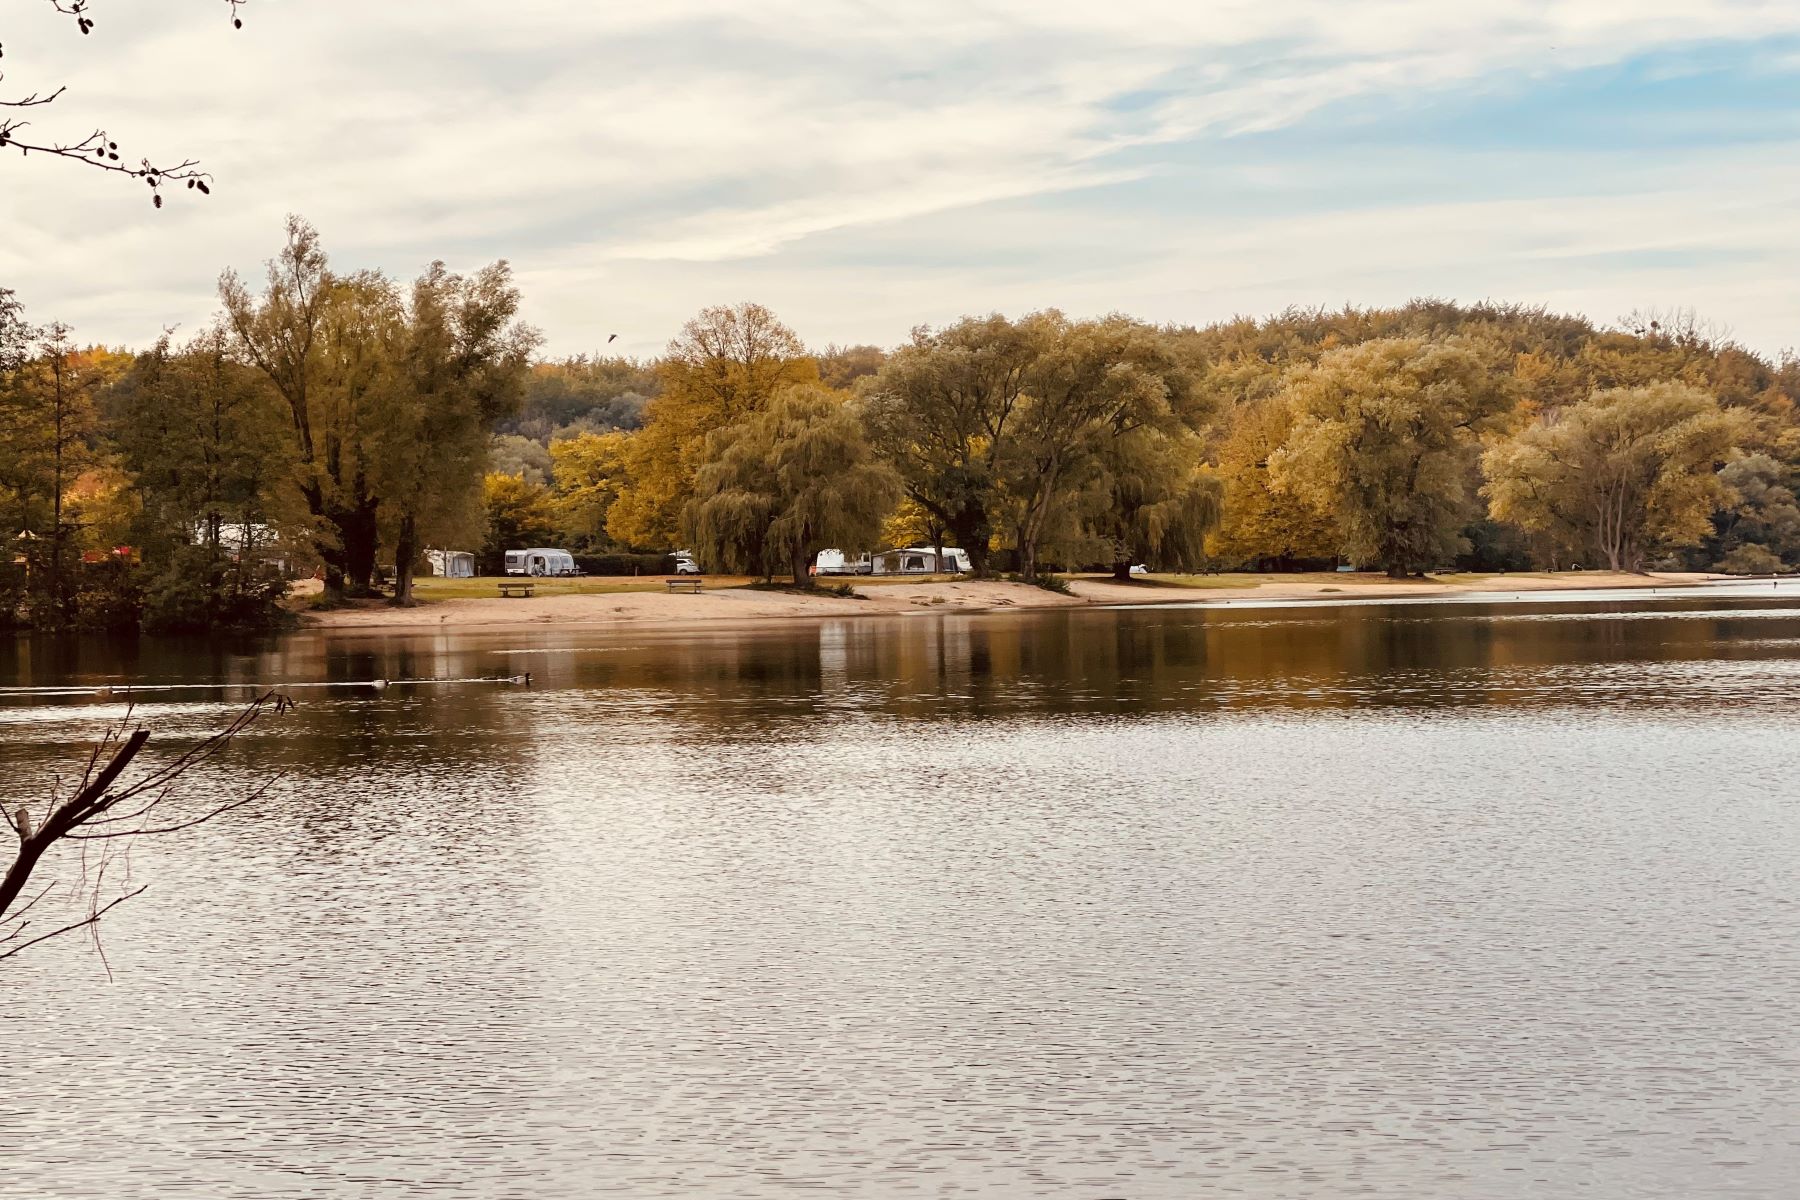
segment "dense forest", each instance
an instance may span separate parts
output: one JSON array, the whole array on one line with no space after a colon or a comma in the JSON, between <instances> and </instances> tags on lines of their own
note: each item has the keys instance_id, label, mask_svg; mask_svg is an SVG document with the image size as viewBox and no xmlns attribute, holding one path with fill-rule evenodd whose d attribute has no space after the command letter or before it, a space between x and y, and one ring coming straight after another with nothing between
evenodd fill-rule
<instances>
[{"instance_id":1,"label":"dense forest","mask_svg":"<svg viewBox=\"0 0 1800 1200\"><path fill-rule=\"evenodd\" d=\"M650 362L595 355L544 361L505 262L461 276L436 263L410 282L332 266L315 231L296 218L261 280L221 277L217 318L202 331L133 351L83 345L66 325L33 322L18 297L0 290L0 515L13 553L0 578L0 620L43 627L194 629L269 624L295 574L317 574L329 602L380 595L405 604L430 547L479 550L490 573L508 547L567 545L597 570L654 570L670 549L690 546L710 568L804 582L819 549L929 543L964 547L977 571L1036 579L1058 569L1297 570L1345 563L1398 576L1437 569L1685 568L1768 574L1799 566L1800 362L1769 362L1684 314L1632 316L1609 328L1534 307L1420 301L1392 310L1299 311L1196 328L1157 326L1119 315L1080 321L1051 310L916 329L902 345L810 348L771 312L752 303L703 310Z\"/></svg>"}]
</instances>

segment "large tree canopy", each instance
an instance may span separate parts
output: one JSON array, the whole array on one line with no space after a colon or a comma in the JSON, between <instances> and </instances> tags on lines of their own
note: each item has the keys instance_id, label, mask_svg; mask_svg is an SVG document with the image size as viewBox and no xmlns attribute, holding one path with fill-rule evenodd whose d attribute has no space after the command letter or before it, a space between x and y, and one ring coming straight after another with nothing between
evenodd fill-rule
<instances>
[{"instance_id":1,"label":"large tree canopy","mask_svg":"<svg viewBox=\"0 0 1800 1200\"><path fill-rule=\"evenodd\" d=\"M623 546L668 548L677 536L683 504L694 494L694 479L711 434L764 410L783 388L817 382L818 370L796 334L760 304L710 307L688 322L670 345L659 370L662 392L645 406L643 430L633 438L624 465L632 485L609 510L608 533Z\"/></svg>"},{"instance_id":2,"label":"large tree canopy","mask_svg":"<svg viewBox=\"0 0 1800 1200\"><path fill-rule=\"evenodd\" d=\"M1614 570L1641 571L1647 555L1659 547L1696 543L1712 530L1712 512L1730 494L1715 472L1747 430L1741 413L1722 410L1712 395L1681 383L1662 383L1645 387L1602 390L1550 419L1541 420L1485 455L1492 515L1548 535L1570 552L1598 554Z\"/></svg>"},{"instance_id":3,"label":"large tree canopy","mask_svg":"<svg viewBox=\"0 0 1800 1200\"><path fill-rule=\"evenodd\" d=\"M898 482L890 469L876 460L857 415L839 395L816 384L784 390L769 405L709 438L706 457L697 473L694 499L683 510L683 531L703 560L725 569L769 576L786 569L797 586L809 583L809 566L821 549L838 547L852 553L872 548L899 494Z\"/></svg>"},{"instance_id":4,"label":"large tree canopy","mask_svg":"<svg viewBox=\"0 0 1800 1200\"><path fill-rule=\"evenodd\" d=\"M1470 495L1478 436L1504 412L1509 392L1481 355L1466 345L1410 339L1382 339L1325 353L1316 366L1297 367L1286 380L1285 397L1294 418L1286 442L1269 457L1271 485L1299 497L1316 510L1333 513L1341 552L1400 577L1450 561L1465 544L1460 532L1471 514Z\"/></svg>"}]
</instances>

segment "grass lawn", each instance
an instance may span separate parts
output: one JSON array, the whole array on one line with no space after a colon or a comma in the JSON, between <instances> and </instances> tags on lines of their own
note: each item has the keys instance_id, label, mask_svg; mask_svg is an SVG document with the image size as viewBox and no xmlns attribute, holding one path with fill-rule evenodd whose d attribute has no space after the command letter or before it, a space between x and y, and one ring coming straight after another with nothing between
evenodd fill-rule
<instances>
[{"instance_id":1,"label":"grass lawn","mask_svg":"<svg viewBox=\"0 0 1800 1200\"><path fill-rule=\"evenodd\" d=\"M592 577L523 579L519 577L486 577L451 579L432 577L415 577L414 588L416 598L422 602L455 599L499 597L500 582L530 582L535 584L538 596L661 592L666 591L665 576L590 576ZM707 589L742 587L751 582L743 576L703 576Z\"/></svg>"}]
</instances>

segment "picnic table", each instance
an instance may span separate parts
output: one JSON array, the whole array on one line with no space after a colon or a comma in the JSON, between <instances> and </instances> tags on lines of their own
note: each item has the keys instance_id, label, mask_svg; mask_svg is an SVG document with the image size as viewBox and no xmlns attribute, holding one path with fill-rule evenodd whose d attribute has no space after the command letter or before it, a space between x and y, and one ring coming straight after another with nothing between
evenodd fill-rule
<instances>
[{"instance_id":1,"label":"picnic table","mask_svg":"<svg viewBox=\"0 0 1800 1200\"><path fill-rule=\"evenodd\" d=\"M671 593L679 591L684 589L694 594L700 594L704 586L704 580L697 576L680 576L667 579L666 584Z\"/></svg>"},{"instance_id":2,"label":"picnic table","mask_svg":"<svg viewBox=\"0 0 1800 1200\"><path fill-rule=\"evenodd\" d=\"M533 596L535 587L535 581L524 580L512 581L500 581L499 586L500 593L503 598L511 598L516 597L529 598Z\"/></svg>"}]
</instances>

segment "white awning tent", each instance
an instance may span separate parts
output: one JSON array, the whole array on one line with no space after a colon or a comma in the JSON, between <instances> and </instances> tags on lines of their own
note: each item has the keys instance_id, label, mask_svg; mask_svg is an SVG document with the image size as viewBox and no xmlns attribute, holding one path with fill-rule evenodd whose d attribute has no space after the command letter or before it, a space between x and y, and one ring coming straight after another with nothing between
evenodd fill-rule
<instances>
[{"instance_id":1,"label":"white awning tent","mask_svg":"<svg viewBox=\"0 0 1800 1200\"><path fill-rule=\"evenodd\" d=\"M476 576L476 562L474 553L464 551L431 549L426 552L426 557L431 566L434 575L443 578L472 578Z\"/></svg>"}]
</instances>

